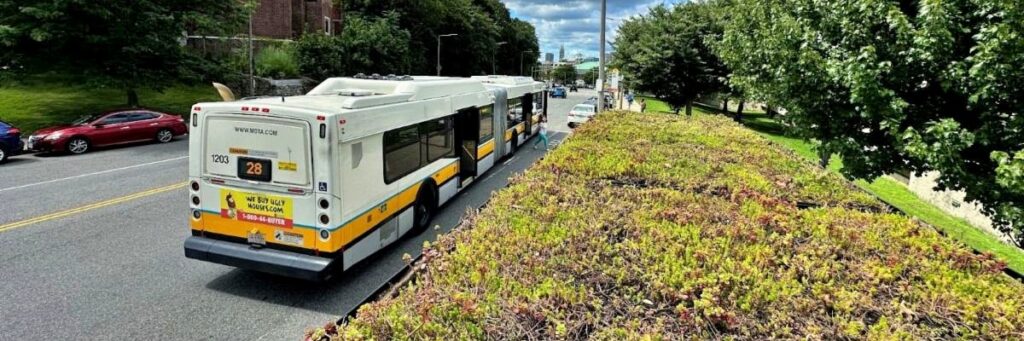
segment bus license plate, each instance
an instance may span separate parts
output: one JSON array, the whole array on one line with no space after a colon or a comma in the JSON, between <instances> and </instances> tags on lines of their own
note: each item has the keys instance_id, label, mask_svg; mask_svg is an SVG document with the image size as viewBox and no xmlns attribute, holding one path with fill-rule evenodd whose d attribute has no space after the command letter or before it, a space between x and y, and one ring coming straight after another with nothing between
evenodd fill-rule
<instances>
[{"instance_id":1,"label":"bus license plate","mask_svg":"<svg viewBox=\"0 0 1024 341\"><path fill-rule=\"evenodd\" d=\"M261 247L266 245L266 243L265 238L263 234L259 232L250 232L247 239L249 244L255 246L259 246Z\"/></svg>"}]
</instances>

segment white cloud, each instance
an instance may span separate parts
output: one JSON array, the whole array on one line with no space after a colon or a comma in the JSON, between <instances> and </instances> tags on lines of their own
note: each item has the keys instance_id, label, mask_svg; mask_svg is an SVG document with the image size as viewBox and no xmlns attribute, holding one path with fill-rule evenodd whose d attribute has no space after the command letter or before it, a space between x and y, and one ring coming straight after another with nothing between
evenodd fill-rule
<instances>
[{"instance_id":1,"label":"white cloud","mask_svg":"<svg viewBox=\"0 0 1024 341\"><path fill-rule=\"evenodd\" d=\"M600 0L572 0L562 1L540 0L508 0L504 2L510 10L513 16L527 21L535 26L543 58L544 53L553 53L557 59L559 48L564 44L567 57L579 53L589 57L598 57L600 29ZM609 42L613 41L620 21L630 17L646 13L648 8L662 3L673 4L686 0L643 0L639 1L619 0L608 0L607 7L606 37ZM611 51L610 46L606 46L606 53Z\"/></svg>"}]
</instances>

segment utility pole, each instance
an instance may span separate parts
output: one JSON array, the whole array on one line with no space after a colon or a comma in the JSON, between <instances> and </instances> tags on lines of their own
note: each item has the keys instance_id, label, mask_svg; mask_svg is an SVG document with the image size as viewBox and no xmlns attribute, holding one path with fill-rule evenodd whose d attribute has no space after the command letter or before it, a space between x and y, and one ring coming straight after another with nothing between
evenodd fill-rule
<instances>
[{"instance_id":1,"label":"utility pole","mask_svg":"<svg viewBox=\"0 0 1024 341\"><path fill-rule=\"evenodd\" d=\"M529 50L527 51L522 51L521 54L521 61L520 76L525 76L523 65L524 59L523 61L525 53L531 53L535 51Z\"/></svg>"},{"instance_id":2,"label":"utility pole","mask_svg":"<svg viewBox=\"0 0 1024 341\"><path fill-rule=\"evenodd\" d=\"M457 36L457 34L444 34L437 36L437 76L441 76L442 65L441 64L441 38L446 37Z\"/></svg>"},{"instance_id":3,"label":"utility pole","mask_svg":"<svg viewBox=\"0 0 1024 341\"><path fill-rule=\"evenodd\" d=\"M604 88L605 76L606 78L605 69L605 33L606 27L605 23L606 19L606 14L607 0L602 0L601 7L600 39L599 72L597 85L598 87L598 112L602 111L605 107Z\"/></svg>"},{"instance_id":4,"label":"utility pole","mask_svg":"<svg viewBox=\"0 0 1024 341\"><path fill-rule=\"evenodd\" d=\"M500 46L507 44L506 40L501 42L496 43L496 47L492 52L492 75L496 75L496 52Z\"/></svg>"}]
</instances>

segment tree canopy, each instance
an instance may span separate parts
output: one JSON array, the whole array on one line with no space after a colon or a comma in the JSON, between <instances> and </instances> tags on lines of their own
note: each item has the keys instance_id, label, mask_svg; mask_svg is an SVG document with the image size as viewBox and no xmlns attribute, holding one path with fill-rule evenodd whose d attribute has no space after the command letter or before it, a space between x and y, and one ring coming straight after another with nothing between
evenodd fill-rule
<instances>
[{"instance_id":1,"label":"tree canopy","mask_svg":"<svg viewBox=\"0 0 1024 341\"><path fill-rule=\"evenodd\" d=\"M818 0L784 1L779 0L736 0L731 10L745 15L732 17L717 50L732 70L732 82L788 110L786 118L803 137L820 141L822 155L838 154L844 163L843 172L852 177L870 178L903 169L915 172L940 171L937 190L965 190L968 199L983 203L988 213L1005 232L1024 227L1024 192L1020 188L1021 154L1024 150L1024 68L1024 6L1017 0L980 1L976 0L927 1L862 0L841 2ZM1017 234L1017 242L1024 245L1024 234Z\"/></svg>"},{"instance_id":2,"label":"tree canopy","mask_svg":"<svg viewBox=\"0 0 1024 341\"><path fill-rule=\"evenodd\" d=\"M398 27L410 33L408 74L432 74L436 73L437 36L444 34L459 34L455 37L444 38L441 44L441 64L443 76L466 76L492 74L493 60L496 74L519 75L521 57L530 64L540 56L536 33L533 26L516 18L512 18L506 5L498 0L393 0L384 1L354 0L343 2L346 12L373 15L392 10L397 18ZM379 70L375 73L393 73L388 70ZM499 42L507 43L499 46Z\"/></svg>"},{"instance_id":3,"label":"tree canopy","mask_svg":"<svg viewBox=\"0 0 1024 341\"><path fill-rule=\"evenodd\" d=\"M712 51L706 39L720 30L711 8L702 3L688 3L669 7L661 5L652 8L647 14L624 21L619 29L614 54L615 63L628 77L630 86L639 91L652 94L664 100L677 109L686 105L688 115L691 103L699 96L721 90L724 85L726 73L719 59Z\"/></svg>"},{"instance_id":4,"label":"tree canopy","mask_svg":"<svg viewBox=\"0 0 1024 341\"><path fill-rule=\"evenodd\" d=\"M410 34L407 54L408 64L407 74L432 74L436 73L437 53L437 36L443 34L458 34L442 40L441 61L443 74L451 76L466 76L492 73L492 64L497 74L520 74L521 59L525 61L524 72L528 72L529 68L540 55L534 27L525 21L513 18L504 4L497 0L390 0L384 1L355 0L343 2L347 13L353 13L366 17L376 16L382 13L393 12L398 26ZM394 73L399 70L386 70L390 65L380 65L374 73ZM507 43L499 46L499 42Z\"/></svg>"},{"instance_id":5,"label":"tree canopy","mask_svg":"<svg viewBox=\"0 0 1024 341\"><path fill-rule=\"evenodd\" d=\"M564 84L573 83L577 78L577 71L573 65L560 65L552 70L551 78Z\"/></svg>"},{"instance_id":6,"label":"tree canopy","mask_svg":"<svg viewBox=\"0 0 1024 341\"><path fill-rule=\"evenodd\" d=\"M393 12L388 12L380 17L363 17L359 15L352 15L346 18L346 25L344 34L337 36L328 36L321 34L307 34L297 42L295 47L299 62L300 69L304 75L319 79L344 75L383 73L408 74L411 68L409 50L411 33L398 26L398 14Z\"/></svg>"},{"instance_id":7,"label":"tree canopy","mask_svg":"<svg viewBox=\"0 0 1024 341\"><path fill-rule=\"evenodd\" d=\"M60 72L77 80L123 88L127 90L129 105L138 104L134 89L141 88L159 89L179 80L201 78L211 68L201 59L190 54L183 47L184 31L216 33L239 26L245 12L244 3L236 1L153 0L72 1L59 0L0 0L0 65L8 66L13 70L29 73Z\"/></svg>"}]
</instances>

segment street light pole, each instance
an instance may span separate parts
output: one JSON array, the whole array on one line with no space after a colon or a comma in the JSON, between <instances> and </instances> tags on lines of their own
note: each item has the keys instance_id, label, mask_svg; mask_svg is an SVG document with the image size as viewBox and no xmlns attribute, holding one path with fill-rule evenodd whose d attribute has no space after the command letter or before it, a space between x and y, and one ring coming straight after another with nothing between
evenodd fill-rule
<instances>
[{"instance_id":1,"label":"street light pole","mask_svg":"<svg viewBox=\"0 0 1024 341\"><path fill-rule=\"evenodd\" d=\"M535 51L529 50L527 51L522 51L521 54L521 61L520 76L525 76L524 71L523 65L524 59L523 61L525 53L531 53Z\"/></svg>"},{"instance_id":2,"label":"street light pole","mask_svg":"<svg viewBox=\"0 0 1024 341\"><path fill-rule=\"evenodd\" d=\"M496 47L492 52L492 75L496 75L496 52L500 46L507 44L506 40L501 42L496 43Z\"/></svg>"},{"instance_id":3,"label":"street light pole","mask_svg":"<svg viewBox=\"0 0 1024 341\"><path fill-rule=\"evenodd\" d=\"M598 92L598 111L604 110L605 106L604 91L604 84L606 76L605 71L605 32L606 28L605 27L607 0L602 0L601 7L600 39L599 73L599 81L597 82L599 87Z\"/></svg>"},{"instance_id":4,"label":"street light pole","mask_svg":"<svg viewBox=\"0 0 1024 341\"><path fill-rule=\"evenodd\" d=\"M248 68L249 94L251 96L255 96L256 89L255 89L254 66L255 63L254 58L253 33L253 15L254 9L250 9L249 13L248 22L248 34L247 38L248 60Z\"/></svg>"},{"instance_id":5,"label":"street light pole","mask_svg":"<svg viewBox=\"0 0 1024 341\"><path fill-rule=\"evenodd\" d=\"M437 36L437 66L436 64L437 72L437 76L441 76L441 72L442 68L441 63L441 38L446 37L457 36L457 34L443 34Z\"/></svg>"}]
</instances>

